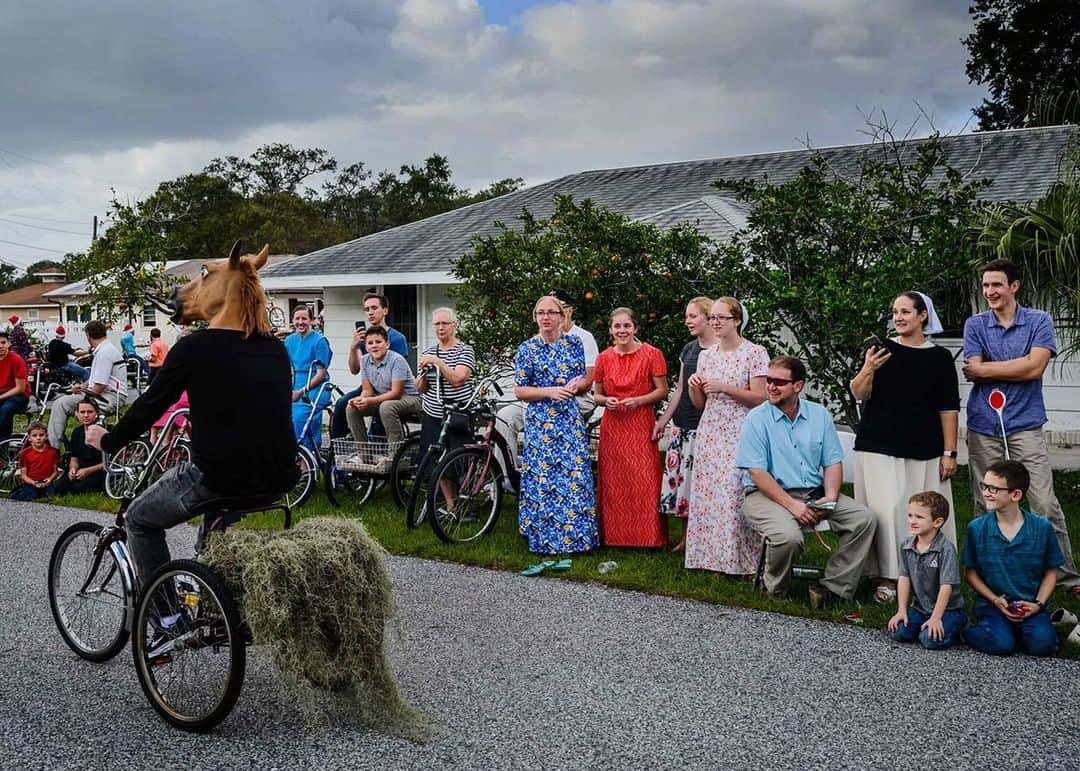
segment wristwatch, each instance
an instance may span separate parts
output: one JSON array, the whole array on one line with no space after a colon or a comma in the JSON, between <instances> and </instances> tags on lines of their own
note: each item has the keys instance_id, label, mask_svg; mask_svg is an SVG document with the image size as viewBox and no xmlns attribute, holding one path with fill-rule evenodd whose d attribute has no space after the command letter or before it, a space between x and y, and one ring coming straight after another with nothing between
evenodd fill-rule
<instances>
[{"instance_id":1,"label":"wristwatch","mask_svg":"<svg viewBox=\"0 0 1080 771\"><path fill-rule=\"evenodd\" d=\"M1040 610L1045 610L1045 606L1044 602L1043 602L1037 598L1036 597L1033 601L1035 604L1039 606Z\"/></svg>"},{"instance_id":2,"label":"wristwatch","mask_svg":"<svg viewBox=\"0 0 1080 771\"><path fill-rule=\"evenodd\" d=\"M958 452L955 450L945 450L942 454L943 457L955 459L958 455Z\"/></svg>"}]
</instances>

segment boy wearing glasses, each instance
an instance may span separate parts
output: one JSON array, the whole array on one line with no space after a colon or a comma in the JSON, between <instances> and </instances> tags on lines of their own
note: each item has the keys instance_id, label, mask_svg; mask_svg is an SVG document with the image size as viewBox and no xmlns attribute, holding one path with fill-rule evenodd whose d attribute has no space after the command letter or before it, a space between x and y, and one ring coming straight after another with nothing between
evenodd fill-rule
<instances>
[{"instance_id":1,"label":"boy wearing glasses","mask_svg":"<svg viewBox=\"0 0 1080 771\"><path fill-rule=\"evenodd\" d=\"M764 536L768 544L763 584L771 597L785 597L794 562L804 549L804 528L812 529L825 517L840 541L828 561L821 581L810 586L810 603L815 609L837 599L852 599L857 588L873 542L877 519L870 511L839 491L843 480L843 452L831 414L823 406L800 398L806 379L806 367L798 358L783 356L770 361L766 383L767 401L749 412L741 430L735 465L744 470L744 497L742 513L747 523Z\"/></svg>"},{"instance_id":2,"label":"boy wearing glasses","mask_svg":"<svg viewBox=\"0 0 1080 771\"><path fill-rule=\"evenodd\" d=\"M964 639L971 648L994 655L1007 655L1018 649L1031 655L1050 656L1057 650L1057 638L1045 606L1048 602L1065 561L1052 525L1046 518L1020 509L1020 502L1030 486L1030 474L1018 461L1002 460L989 465L979 485L987 513L972 520L969 524L963 550L966 580L978 595L975 604L976 623L964 631Z\"/></svg>"}]
</instances>

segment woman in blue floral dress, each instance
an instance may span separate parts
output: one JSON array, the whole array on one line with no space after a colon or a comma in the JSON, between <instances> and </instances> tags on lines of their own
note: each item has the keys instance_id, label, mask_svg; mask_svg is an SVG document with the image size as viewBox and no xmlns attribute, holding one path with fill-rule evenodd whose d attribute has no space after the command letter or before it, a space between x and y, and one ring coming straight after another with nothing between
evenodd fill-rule
<instances>
[{"instance_id":1,"label":"woman in blue floral dress","mask_svg":"<svg viewBox=\"0 0 1080 771\"><path fill-rule=\"evenodd\" d=\"M563 334L561 330L563 309L554 297L544 296L537 301L533 313L540 333L519 346L515 358L515 396L526 403L521 487L519 497L519 529L527 539L530 551L540 554L575 553L589 551L599 546L595 514L595 495L587 436L581 415L574 397L588 389L582 344L579 337Z\"/></svg>"}]
</instances>

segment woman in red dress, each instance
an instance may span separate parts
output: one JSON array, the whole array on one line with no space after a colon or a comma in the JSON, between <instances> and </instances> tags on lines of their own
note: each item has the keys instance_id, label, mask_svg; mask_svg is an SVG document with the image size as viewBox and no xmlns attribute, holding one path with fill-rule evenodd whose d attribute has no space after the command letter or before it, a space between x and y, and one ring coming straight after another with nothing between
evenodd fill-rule
<instances>
[{"instance_id":1,"label":"woman in red dress","mask_svg":"<svg viewBox=\"0 0 1080 771\"><path fill-rule=\"evenodd\" d=\"M594 389L597 405L605 408L600 427L597 506L600 516L603 543L610 546L663 547L667 545L667 533L658 509L661 469L658 445L652 438L656 405L668 395L666 361L658 349L637 339L638 324L633 311L627 308L616 308L610 315L610 331L615 345L600 353L595 364Z\"/></svg>"}]
</instances>

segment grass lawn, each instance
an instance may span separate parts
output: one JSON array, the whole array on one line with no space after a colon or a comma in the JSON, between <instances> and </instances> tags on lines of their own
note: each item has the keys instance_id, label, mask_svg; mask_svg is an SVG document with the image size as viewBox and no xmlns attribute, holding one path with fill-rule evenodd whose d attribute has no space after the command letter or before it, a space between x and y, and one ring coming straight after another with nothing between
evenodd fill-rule
<instances>
[{"instance_id":1,"label":"grass lawn","mask_svg":"<svg viewBox=\"0 0 1080 771\"><path fill-rule=\"evenodd\" d=\"M847 615L857 611L865 626L883 629L896 607L877 605L872 601L873 583L865 582L856 601L817 611L809 609L805 580L794 580L791 601L772 601L747 583L702 571L688 571L683 567L682 556L665 551L604 547L589 555L574 558L572 570L557 575L558 580L592 581L620 588L692 599L711 603L753 608L844 623ZM378 541L391 553L479 566L492 569L519 571L539 560L528 551L516 527L516 499L504 494L501 515L494 532L479 542L460 545L443 545L426 524L418 530L408 530L403 513L395 507L388 489L379 490L371 501L359 508L346 502L340 509L332 507L320 486L305 505L294 512L294 520L315 516L346 516L358 518ZM1072 534L1074 558L1080 563L1080 471L1055 473L1055 486ZM959 468L953 487L958 532L962 541L972 510L966 467ZM58 503L103 511L115 511L116 503L102 495L80 495L54 500ZM824 565L827 554L814 536L807 536L807 550L800 563ZM280 528L280 514L275 516L251 515L242 526L261 528ZM1065 606L1080 616L1080 598L1056 592L1051 606ZM612 560L619 564L611 573L599 574L598 564ZM1061 655L1080 660L1080 649L1061 648ZM672 541L676 540L679 524L671 522ZM972 593L965 587L970 613ZM520 578L524 580L544 580L544 578Z\"/></svg>"}]
</instances>

